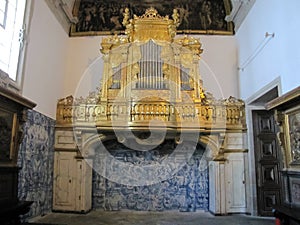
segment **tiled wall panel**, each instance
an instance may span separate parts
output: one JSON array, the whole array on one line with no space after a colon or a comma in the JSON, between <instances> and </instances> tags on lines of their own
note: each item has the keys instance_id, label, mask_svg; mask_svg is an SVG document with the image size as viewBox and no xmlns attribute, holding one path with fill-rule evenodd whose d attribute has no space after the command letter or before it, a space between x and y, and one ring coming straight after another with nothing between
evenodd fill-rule
<instances>
[{"instance_id":1,"label":"tiled wall panel","mask_svg":"<svg viewBox=\"0 0 300 225\"><path fill-rule=\"evenodd\" d=\"M19 150L18 159L18 164L21 168L19 174L19 184L18 191L19 199L22 200L33 201L30 212L24 217L33 217L42 215L52 210L52 192L53 170L54 142L54 131L55 121L40 113L32 110L27 111L27 121L24 125L24 137Z\"/></svg>"}]
</instances>

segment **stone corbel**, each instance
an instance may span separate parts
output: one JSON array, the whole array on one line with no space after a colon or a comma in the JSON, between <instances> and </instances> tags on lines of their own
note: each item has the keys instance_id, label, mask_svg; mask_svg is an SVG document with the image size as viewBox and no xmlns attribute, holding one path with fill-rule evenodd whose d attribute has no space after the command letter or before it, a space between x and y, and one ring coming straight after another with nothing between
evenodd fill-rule
<instances>
[{"instance_id":1,"label":"stone corbel","mask_svg":"<svg viewBox=\"0 0 300 225\"><path fill-rule=\"evenodd\" d=\"M94 126L93 128L87 129L86 130L78 129L74 128L74 134L76 138L76 143L80 152L82 157L85 158L89 158L94 156L95 154L95 150L100 147L104 147L103 146L102 142L110 137L108 136L110 135L103 134L99 134Z\"/></svg>"},{"instance_id":2,"label":"stone corbel","mask_svg":"<svg viewBox=\"0 0 300 225\"><path fill-rule=\"evenodd\" d=\"M76 129L75 126L73 130L76 143L78 149L82 152L83 148L82 143L82 130L78 129Z\"/></svg>"},{"instance_id":3,"label":"stone corbel","mask_svg":"<svg viewBox=\"0 0 300 225\"><path fill-rule=\"evenodd\" d=\"M200 140L200 142L204 144L208 147L209 151L205 152L204 158L205 157L207 161L223 161L227 160L224 157L224 147L225 133L223 132L221 132L217 134L205 135L201 135Z\"/></svg>"},{"instance_id":4,"label":"stone corbel","mask_svg":"<svg viewBox=\"0 0 300 225\"><path fill-rule=\"evenodd\" d=\"M213 160L216 161L224 161L226 160L224 156L224 152L225 146L224 147L225 142L225 138L226 136L225 132L220 132L218 135L218 142L219 150L217 154Z\"/></svg>"}]
</instances>

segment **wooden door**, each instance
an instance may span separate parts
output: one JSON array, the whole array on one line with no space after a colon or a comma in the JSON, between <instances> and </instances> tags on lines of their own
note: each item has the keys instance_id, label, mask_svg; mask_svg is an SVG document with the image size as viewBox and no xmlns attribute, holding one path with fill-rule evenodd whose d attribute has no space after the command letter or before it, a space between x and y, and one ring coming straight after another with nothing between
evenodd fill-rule
<instances>
[{"instance_id":1,"label":"wooden door","mask_svg":"<svg viewBox=\"0 0 300 225\"><path fill-rule=\"evenodd\" d=\"M237 213L246 212L246 198L245 175L245 169L244 157L243 153L227 153L229 154L225 154L225 156L227 160L225 165L226 195L226 212L229 213Z\"/></svg>"},{"instance_id":2,"label":"wooden door","mask_svg":"<svg viewBox=\"0 0 300 225\"><path fill-rule=\"evenodd\" d=\"M75 176L73 171L76 168L75 159L76 152L55 152L54 175L53 205L53 209L56 210L75 211Z\"/></svg>"},{"instance_id":3,"label":"wooden door","mask_svg":"<svg viewBox=\"0 0 300 225\"><path fill-rule=\"evenodd\" d=\"M254 150L255 152L256 179L257 185L257 192L258 214L262 216L273 216L272 209L274 205L280 204L281 200L281 181L279 172L281 168L280 151L280 147L276 135L276 127L274 119L274 113L269 111L261 110L252 111L253 119Z\"/></svg>"}]
</instances>

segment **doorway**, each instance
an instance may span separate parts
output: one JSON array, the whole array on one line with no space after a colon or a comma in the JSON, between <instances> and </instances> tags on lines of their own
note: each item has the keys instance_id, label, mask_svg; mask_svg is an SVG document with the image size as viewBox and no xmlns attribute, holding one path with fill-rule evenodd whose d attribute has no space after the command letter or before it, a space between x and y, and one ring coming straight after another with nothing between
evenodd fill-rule
<instances>
[{"instance_id":1,"label":"doorway","mask_svg":"<svg viewBox=\"0 0 300 225\"><path fill-rule=\"evenodd\" d=\"M249 137L248 135L249 149L249 180L250 182L247 190L247 201L251 203L248 207L249 212L253 215L266 216L273 216L272 209L274 204L280 204L281 200L281 181L279 172L281 168L280 162L280 149L276 134L276 126L273 111L267 111L265 108L265 104L279 96L281 89L280 79L278 78L260 90L248 99L246 101L247 120Z\"/></svg>"}]
</instances>

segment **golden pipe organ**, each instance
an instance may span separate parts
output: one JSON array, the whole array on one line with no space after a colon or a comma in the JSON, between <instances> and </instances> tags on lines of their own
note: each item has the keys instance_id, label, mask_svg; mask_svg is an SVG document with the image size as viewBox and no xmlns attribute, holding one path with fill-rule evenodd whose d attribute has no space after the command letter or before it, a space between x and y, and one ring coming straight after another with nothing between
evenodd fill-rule
<instances>
[{"instance_id":1,"label":"golden pipe organ","mask_svg":"<svg viewBox=\"0 0 300 225\"><path fill-rule=\"evenodd\" d=\"M200 55L202 51L200 41L190 36L175 37L178 24L178 14L175 9L172 18L159 16L155 9L149 8L143 16L134 16L130 19L129 11L125 9L123 24L126 28L126 35L122 36L115 35L110 37L103 38L101 45L101 52L103 56L104 66L99 90L91 92L89 96L76 98L69 96L58 101L57 108L55 142L54 187L53 210L86 212L90 210L92 205L92 173L91 166L96 171L107 176L106 172L117 170L119 168L105 159L111 155L102 153L103 147L101 143L110 140L119 142L127 146L135 146L134 150L143 151L155 146L161 146L162 141L167 140L181 147L176 152L175 163L185 163L189 153L199 143L209 149L202 158L208 167L209 179L209 211L215 214L223 214L241 212L246 212L245 186L247 151L245 144L245 133L246 129L244 101L231 97L224 99L216 99L210 94L204 90L199 70ZM110 168L95 168L92 163L96 151L101 152L100 160L104 160L104 164L108 164ZM125 177L125 169L117 173L121 178ZM141 181L148 178L141 177ZM162 149L167 152L171 149ZM172 164L169 168L175 168Z\"/></svg>"},{"instance_id":2,"label":"golden pipe organ","mask_svg":"<svg viewBox=\"0 0 300 225\"><path fill-rule=\"evenodd\" d=\"M159 16L155 9L151 8L141 17L135 16L132 20L126 9L123 23L126 27L126 36L112 36L103 39L101 44L104 63L104 67L100 91L91 93L87 98L74 99L70 96L59 101L57 105L57 125L64 125L87 126L91 123L100 129L108 129L114 127L139 129L148 126L149 121L154 119L163 121L169 129L197 129L201 130L220 129L246 129L243 101L233 98L218 100L211 95L204 92L202 81L199 72L199 62L202 51L200 41L194 38L187 36L175 38L178 14L175 9L172 18Z\"/></svg>"}]
</instances>

